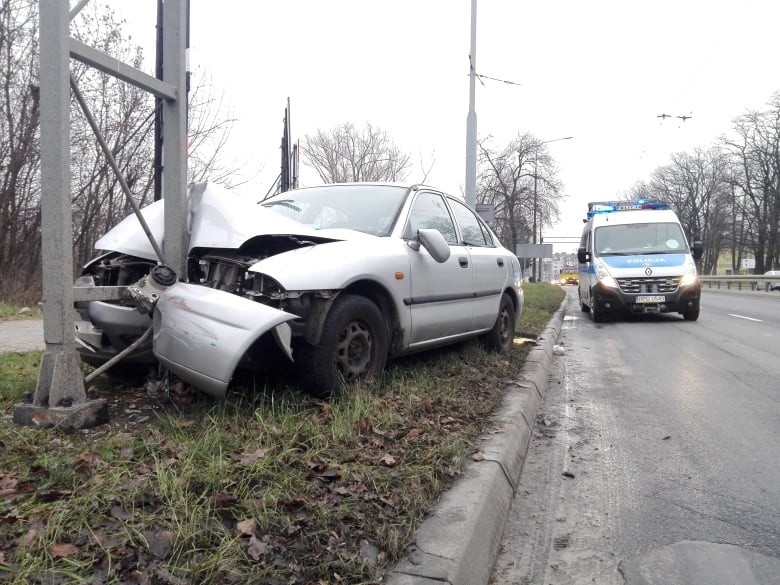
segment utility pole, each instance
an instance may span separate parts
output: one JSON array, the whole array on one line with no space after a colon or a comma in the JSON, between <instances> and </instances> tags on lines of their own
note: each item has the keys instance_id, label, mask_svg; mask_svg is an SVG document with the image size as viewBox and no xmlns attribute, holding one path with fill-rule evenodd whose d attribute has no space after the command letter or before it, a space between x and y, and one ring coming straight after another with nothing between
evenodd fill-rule
<instances>
[{"instance_id":1,"label":"utility pole","mask_svg":"<svg viewBox=\"0 0 780 585\"><path fill-rule=\"evenodd\" d=\"M468 206L472 209L476 210L476 155L477 121L475 109L476 53L476 28L477 0L471 0L471 40L469 60L470 71L469 100L469 111L467 117L466 156L465 199Z\"/></svg>"}]
</instances>

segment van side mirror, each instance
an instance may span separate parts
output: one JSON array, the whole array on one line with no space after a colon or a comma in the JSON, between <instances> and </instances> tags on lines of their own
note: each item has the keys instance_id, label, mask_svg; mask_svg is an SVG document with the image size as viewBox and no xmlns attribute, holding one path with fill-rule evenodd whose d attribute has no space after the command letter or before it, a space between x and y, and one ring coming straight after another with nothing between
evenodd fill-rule
<instances>
[{"instance_id":1,"label":"van side mirror","mask_svg":"<svg viewBox=\"0 0 780 585\"><path fill-rule=\"evenodd\" d=\"M691 248L692 252L692 255L695 260L700 260L703 255L704 249L703 244L701 240L694 240L693 245Z\"/></svg>"},{"instance_id":2,"label":"van side mirror","mask_svg":"<svg viewBox=\"0 0 780 585\"><path fill-rule=\"evenodd\" d=\"M590 261L590 254L587 252L585 247L579 247L577 250L577 254L578 262L581 263L585 263Z\"/></svg>"}]
</instances>

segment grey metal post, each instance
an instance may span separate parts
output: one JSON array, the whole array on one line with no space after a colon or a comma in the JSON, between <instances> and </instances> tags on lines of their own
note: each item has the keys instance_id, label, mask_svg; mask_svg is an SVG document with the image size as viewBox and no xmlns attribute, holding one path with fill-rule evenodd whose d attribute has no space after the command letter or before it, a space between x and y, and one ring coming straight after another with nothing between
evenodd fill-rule
<instances>
[{"instance_id":1,"label":"grey metal post","mask_svg":"<svg viewBox=\"0 0 780 585\"><path fill-rule=\"evenodd\" d=\"M70 156L69 22L68 1L39 0L40 68L41 222L43 256L42 265L43 309L45 350L42 357L35 393L32 401L16 405L13 414L14 422L21 425L80 427L103 420L107 415L104 399L87 403L79 359L75 349L73 303L73 275Z\"/></svg>"},{"instance_id":2,"label":"grey metal post","mask_svg":"<svg viewBox=\"0 0 780 585\"><path fill-rule=\"evenodd\" d=\"M186 278L186 234L187 140L186 53L186 0L165 0L163 7L163 81L177 88L176 100L164 100L162 107L164 130L163 155L163 193L165 217L164 222L165 237L163 245L164 257L181 280Z\"/></svg>"},{"instance_id":3,"label":"grey metal post","mask_svg":"<svg viewBox=\"0 0 780 585\"><path fill-rule=\"evenodd\" d=\"M477 129L477 118L475 110L475 82L477 61L476 56L476 32L477 0L471 0L471 25L470 66L469 107L467 118L466 158L465 196L466 204L472 209L476 209L476 151Z\"/></svg>"},{"instance_id":4,"label":"grey metal post","mask_svg":"<svg viewBox=\"0 0 780 585\"><path fill-rule=\"evenodd\" d=\"M538 193L537 189L538 171L538 146L535 150L534 164L533 189L533 230L532 243L536 245L537 223L537 201ZM533 268L532 273L535 281L539 283L540 279L537 274L537 257L533 257Z\"/></svg>"}]
</instances>

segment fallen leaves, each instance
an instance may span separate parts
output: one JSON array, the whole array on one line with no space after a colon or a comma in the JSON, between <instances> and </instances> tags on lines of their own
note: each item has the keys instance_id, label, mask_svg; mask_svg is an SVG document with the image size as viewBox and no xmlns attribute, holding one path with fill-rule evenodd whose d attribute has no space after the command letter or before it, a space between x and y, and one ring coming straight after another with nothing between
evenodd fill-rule
<instances>
[{"instance_id":1,"label":"fallen leaves","mask_svg":"<svg viewBox=\"0 0 780 585\"><path fill-rule=\"evenodd\" d=\"M76 546L70 543L58 543L51 546L49 550L50 553L53 558L64 558L73 556L77 554L79 550Z\"/></svg>"},{"instance_id":2,"label":"fallen leaves","mask_svg":"<svg viewBox=\"0 0 780 585\"><path fill-rule=\"evenodd\" d=\"M237 462L242 465L253 465L261 460L267 456L269 449L260 448L250 452L246 452L236 455L232 456L233 460Z\"/></svg>"}]
</instances>

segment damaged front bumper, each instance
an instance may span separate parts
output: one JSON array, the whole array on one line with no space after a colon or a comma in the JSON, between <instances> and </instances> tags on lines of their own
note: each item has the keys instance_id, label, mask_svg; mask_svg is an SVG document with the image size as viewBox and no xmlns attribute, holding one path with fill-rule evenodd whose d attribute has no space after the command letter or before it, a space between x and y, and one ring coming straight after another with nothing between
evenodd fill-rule
<instances>
[{"instance_id":1,"label":"damaged front bumper","mask_svg":"<svg viewBox=\"0 0 780 585\"><path fill-rule=\"evenodd\" d=\"M215 398L224 398L229 383L242 357L255 341L271 331L281 348L291 357L289 322L298 316L238 296L231 293L193 284L175 283L159 296L154 315L153 352L160 362L180 378Z\"/></svg>"}]
</instances>

